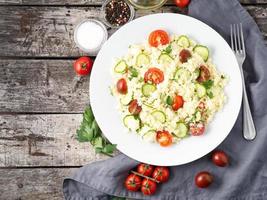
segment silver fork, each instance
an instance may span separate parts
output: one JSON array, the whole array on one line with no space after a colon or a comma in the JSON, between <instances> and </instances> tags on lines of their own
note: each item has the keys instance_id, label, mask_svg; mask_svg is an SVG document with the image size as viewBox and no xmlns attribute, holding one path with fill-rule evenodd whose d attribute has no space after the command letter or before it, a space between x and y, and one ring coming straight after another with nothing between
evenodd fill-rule
<instances>
[{"instance_id":1,"label":"silver fork","mask_svg":"<svg viewBox=\"0 0 267 200\"><path fill-rule=\"evenodd\" d=\"M245 139L249 140L253 140L256 136L256 131L251 112L248 100L245 83L244 77L243 70L242 66L246 57L245 45L244 40L242 24L241 23L239 24L232 24L230 28L231 36L231 47L235 55L238 62L241 73L243 89L243 135Z\"/></svg>"}]
</instances>

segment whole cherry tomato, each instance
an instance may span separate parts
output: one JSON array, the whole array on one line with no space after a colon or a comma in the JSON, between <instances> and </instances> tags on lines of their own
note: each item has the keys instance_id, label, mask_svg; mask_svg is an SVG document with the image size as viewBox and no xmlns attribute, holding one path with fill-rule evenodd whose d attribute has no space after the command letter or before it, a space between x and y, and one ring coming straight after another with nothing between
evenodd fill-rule
<instances>
[{"instance_id":1,"label":"whole cherry tomato","mask_svg":"<svg viewBox=\"0 0 267 200\"><path fill-rule=\"evenodd\" d=\"M162 130L164 131L157 131L156 135L156 139L159 144L163 147L166 147L171 145L172 143L172 136L168 131Z\"/></svg>"},{"instance_id":2,"label":"whole cherry tomato","mask_svg":"<svg viewBox=\"0 0 267 200\"><path fill-rule=\"evenodd\" d=\"M130 174L126 179L125 182L125 186L127 190L132 191L137 191L141 188L142 182L142 178L139 176L134 174Z\"/></svg>"},{"instance_id":3,"label":"whole cherry tomato","mask_svg":"<svg viewBox=\"0 0 267 200\"><path fill-rule=\"evenodd\" d=\"M199 172L195 177L195 184L200 188L205 188L209 186L213 181L213 177L210 173L206 171L201 171L203 172Z\"/></svg>"},{"instance_id":4,"label":"whole cherry tomato","mask_svg":"<svg viewBox=\"0 0 267 200\"><path fill-rule=\"evenodd\" d=\"M188 60L191 56L191 54L189 50L185 49L183 49L179 54L179 56L180 62L184 63L188 61Z\"/></svg>"},{"instance_id":5,"label":"whole cherry tomato","mask_svg":"<svg viewBox=\"0 0 267 200\"><path fill-rule=\"evenodd\" d=\"M174 2L178 7L183 8L187 6L188 6L188 5L190 2L190 0L174 0Z\"/></svg>"},{"instance_id":6,"label":"whole cherry tomato","mask_svg":"<svg viewBox=\"0 0 267 200\"><path fill-rule=\"evenodd\" d=\"M128 88L126 80L124 78L120 78L122 79L119 79L116 86L117 86L117 91L121 94L126 94L128 90Z\"/></svg>"},{"instance_id":7,"label":"whole cherry tomato","mask_svg":"<svg viewBox=\"0 0 267 200\"><path fill-rule=\"evenodd\" d=\"M166 167L156 167L152 175L153 178L160 182L167 182L169 178L170 174L169 169Z\"/></svg>"},{"instance_id":8,"label":"whole cherry tomato","mask_svg":"<svg viewBox=\"0 0 267 200\"><path fill-rule=\"evenodd\" d=\"M170 40L169 36L167 32L163 30L156 30L152 32L151 32L149 36L149 39L148 40L150 45L154 47L158 47L160 45L164 45L168 44Z\"/></svg>"},{"instance_id":9,"label":"whole cherry tomato","mask_svg":"<svg viewBox=\"0 0 267 200\"><path fill-rule=\"evenodd\" d=\"M148 71L147 70L144 76L145 83L146 82L151 81L152 83L157 84L158 84L164 81L164 76L163 72L159 69L154 67L155 68L149 68Z\"/></svg>"},{"instance_id":10,"label":"whole cherry tomato","mask_svg":"<svg viewBox=\"0 0 267 200\"><path fill-rule=\"evenodd\" d=\"M135 99L131 101L128 107L128 111L132 114L134 115L138 115L142 110L142 107L138 105L138 103L136 99Z\"/></svg>"},{"instance_id":11,"label":"whole cherry tomato","mask_svg":"<svg viewBox=\"0 0 267 200\"><path fill-rule=\"evenodd\" d=\"M153 181L149 179L145 179L142 181L142 185L141 190L144 195L152 195L156 192L157 186L157 184Z\"/></svg>"},{"instance_id":12,"label":"whole cherry tomato","mask_svg":"<svg viewBox=\"0 0 267 200\"><path fill-rule=\"evenodd\" d=\"M218 166L223 167L227 166L229 163L229 158L225 152L220 150L217 150L213 152L212 155L212 160L214 164Z\"/></svg>"},{"instance_id":13,"label":"whole cherry tomato","mask_svg":"<svg viewBox=\"0 0 267 200\"><path fill-rule=\"evenodd\" d=\"M88 75L91 71L93 65L93 61L88 57L84 57L86 56L82 57L81 57L75 61L74 65L74 69L78 75L85 76L83 75Z\"/></svg>"},{"instance_id":14,"label":"whole cherry tomato","mask_svg":"<svg viewBox=\"0 0 267 200\"><path fill-rule=\"evenodd\" d=\"M152 165L149 165L147 164L142 163L138 165L137 168L137 172L146 176L151 176L153 172L154 168Z\"/></svg>"}]
</instances>

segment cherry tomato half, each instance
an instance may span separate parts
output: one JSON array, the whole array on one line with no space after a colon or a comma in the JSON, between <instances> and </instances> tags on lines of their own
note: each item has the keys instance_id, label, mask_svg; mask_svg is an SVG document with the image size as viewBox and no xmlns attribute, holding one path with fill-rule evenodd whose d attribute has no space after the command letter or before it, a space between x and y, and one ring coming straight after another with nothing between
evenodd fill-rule
<instances>
[{"instance_id":1,"label":"cherry tomato half","mask_svg":"<svg viewBox=\"0 0 267 200\"><path fill-rule=\"evenodd\" d=\"M213 181L213 177L210 173L206 171L201 171L203 172L199 172L195 177L195 184L200 188L207 188Z\"/></svg>"},{"instance_id":2,"label":"cherry tomato half","mask_svg":"<svg viewBox=\"0 0 267 200\"><path fill-rule=\"evenodd\" d=\"M179 58L181 63L183 63L187 62L190 57L191 59L191 54L189 50L185 49L183 49L179 54Z\"/></svg>"},{"instance_id":3,"label":"cherry tomato half","mask_svg":"<svg viewBox=\"0 0 267 200\"><path fill-rule=\"evenodd\" d=\"M83 76L88 75L91 71L93 65L93 61L88 57L81 57L75 61L74 65L74 69L78 75L82 75Z\"/></svg>"},{"instance_id":4,"label":"cherry tomato half","mask_svg":"<svg viewBox=\"0 0 267 200\"><path fill-rule=\"evenodd\" d=\"M169 178L170 174L169 169L166 167L156 167L152 175L153 178L160 182L167 182Z\"/></svg>"},{"instance_id":5,"label":"cherry tomato half","mask_svg":"<svg viewBox=\"0 0 267 200\"><path fill-rule=\"evenodd\" d=\"M173 110L176 111L180 108L183 107L184 101L182 96L177 95L177 96L174 97L172 107Z\"/></svg>"},{"instance_id":6,"label":"cherry tomato half","mask_svg":"<svg viewBox=\"0 0 267 200\"><path fill-rule=\"evenodd\" d=\"M142 107L138 105L138 103L136 99L135 99L131 101L128 107L128 111L132 114L134 115L138 115L142 110Z\"/></svg>"},{"instance_id":7,"label":"cherry tomato half","mask_svg":"<svg viewBox=\"0 0 267 200\"><path fill-rule=\"evenodd\" d=\"M125 186L127 190L132 191L137 191L141 188L142 182L142 178L139 176L134 174L130 174L126 179L125 182Z\"/></svg>"},{"instance_id":8,"label":"cherry tomato half","mask_svg":"<svg viewBox=\"0 0 267 200\"><path fill-rule=\"evenodd\" d=\"M170 40L169 37L168 33L166 31L162 30L156 30L152 32L151 32L149 36L149 39L148 40L150 45L154 47L158 47L160 45L164 45L168 44Z\"/></svg>"},{"instance_id":9,"label":"cherry tomato half","mask_svg":"<svg viewBox=\"0 0 267 200\"><path fill-rule=\"evenodd\" d=\"M121 94L126 94L128 89L127 83L125 79L124 78L120 78L122 79L119 79L116 86L117 86L117 91Z\"/></svg>"},{"instance_id":10,"label":"cherry tomato half","mask_svg":"<svg viewBox=\"0 0 267 200\"><path fill-rule=\"evenodd\" d=\"M147 164L142 163L138 165L137 168L137 172L146 176L151 176L153 172L154 168L152 165L149 165Z\"/></svg>"},{"instance_id":11,"label":"cherry tomato half","mask_svg":"<svg viewBox=\"0 0 267 200\"><path fill-rule=\"evenodd\" d=\"M227 166L229 163L229 158L225 152L220 150L217 150L213 152L212 155L212 160L214 164L218 166L223 167Z\"/></svg>"},{"instance_id":12,"label":"cherry tomato half","mask_svg":"<svg viewBox=\"0 0 267 200\"><path fill-rule=\"evenodd\" d=\"M142 181L142 185L141 190L144 195L152 195L156 192L157 186L157 184L153 181L149 179L145 179Z\"/></svg>"},{"instance_id":13,"label":"cherry tomato half","mask_svg":"<svg viewBox=\"0 0 267 200\"><path fill-rule=\"evenodd\" d=\"M190 2L190 0L174 0L174 2L179 8L183 8L187 6L188 6L188 5Z\"/></svg>"},{"instance_id":14,"label":"cherry tomato half","mask_svg":"<svg viewBox=\"0 0 267 200\"><path fill-rule=\"evenodd\" d=\"M202 65L201 65L199 69L200 70L200 74L198 78L197 77L197 81L201 83L206 81L210 79L210 74L209 70L206 66Z\"/></svg>"},{"instance_id":15,"label":"cherry tomato half","mask_svg":"<svg viewBox=\"0 0 267 200\"><path fill-rule=\"evenodd\" d=\"M199 122L195 123L191 123L190 126L190 131L193 136L199 136L203 134L205 130L205 126L203 122Z\"/></svg>"},{"instance_id":16,"label":"cherry tomato half","mask_svg":"<svg viewBox=\"0 0 267 200\"><path fill-rule=\"evenodd\" d=\"M157 131L156 139L157 141L162 147L166 147L171 145L172 143L172 135L167 131Z\"/></svg>"},{"instance_id":17,"label":"cherry tomato half","mask_svg":"<svg viewBox=\"0 0 267 200\"><path fill-rule=\"evenodd\" d=\"M145 73L144 78L145 82L151 81L152 83L157 84L158 84L164 81L164 76L163 72L159 69L154 67L155 68L149 68L147 72Z\"/></svg>"}]
</instances>

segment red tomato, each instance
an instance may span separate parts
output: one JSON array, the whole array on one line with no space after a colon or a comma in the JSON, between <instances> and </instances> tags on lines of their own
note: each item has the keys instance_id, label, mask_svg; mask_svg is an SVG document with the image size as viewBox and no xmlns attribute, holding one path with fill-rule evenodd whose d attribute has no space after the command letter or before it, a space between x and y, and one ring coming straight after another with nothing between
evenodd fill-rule
<instances>
[{"instance_id":1,"label":"red tomato","mask_svg":"<svg viewBox=\"0 0 267 200\"><path fill-rule=\"evenodd\" d=\"M195 177L195 184L200 188L205 188L209 186L213 181L213 177L209 172L203 171L204 172L199 172Z\"/></svg>"},{"instance_id":2,"label":"red tomato","mask_svg":"<svg viewBox=\"0 0 267 200\"><path fill-rule=\"evenodd\" d=\"M138 191L141 187L142 182L142 178L139 176L134 174L130 174L126 179L125 182L125 186L127 190L132 191Z\"/></svg>"},{"instance_id":3,"label":"red tomato","mask_svg":"<svg viewBox=\"0 0 267 200\"><path fill-rule=\"evenodd\" d=\"M150 45L154 47L158 47L160 45L164 45L168 44L170 40L169 37L168 33L166 31L162 30L156 30L152 32L151 32L149 36L149 39L148 40Z\"/></svg>"},{"instance_id":4,"label":"red tomato","mask_svg":"<svg viewBox=\"0 0 267 200\"><path fill-rule=\"evenodd\" d=\"M157 133L156 137L157 141L162 147L166 147L171 145L172 143L172 135L167 131L157 131Z\"/></svg>"},{"instance_id":5,"label":"red tomato","mask_svg":"<svg viewBox=\"0 0 267 200\"><path fill-rule=\"evenodd\" d=\"M168 168L166 167L156 167L152 175L153 178L160 182L167 182L169 178L170 173Z\"/></svg>"},{"instance_id":6,"label":"red tomato","mask_svg":"<svg viewBox=\"0 0 267 200\"><path fill-rule=\"evenodd\" d=\"M138 105L138 103L136 99L135 99L131 101L128 107L128 111L132 114L134 115L138 115L142 110L142 107Z\"/></svg>"},{"instance_id":7,"label":"red tomato","mask_svg":"<svg viewBox=\"0 0 267 200\"><path fill-rule=\"evenodd\" d=\"M224 167L229 164L229 158L225 152L220 150L217 150L213 152L212 155L212 160L215 165L222 167Z\"/></svg>"},{"instance_id":8,"label":"red tomato","mask_svg":"<svg viewBox=\"0 0 267 200\"><path fill-rule=\"evenodd\" d=\"M174 0L174 2L179 8L183 8L187 6L188 6L188 5L190 2L190 0Z\"/></svg>"},{"instance_id":9,"label":"red tomato","mask_svg":"<svg viewBox=\"0 0 267 200\"><path fill-rule=\"evenodd\" d=\"M93 61L88 57L81 57L75 61L74 65L74 69L78 75L88 75L91 71L93 65Z\"/></svg>"},{"instance_id":10,"label":"red tomato","mask_svg":"<svg viewBox=\"0 0 267 200\"><path fill-rule=\"evenodd\" d=\"M200 122L196 122L198 123L191 123L190 126L190 131L193 136L198 136L203 134L205 130L205 126L204 123Z\"/></svg>"},{"instance_id":11,"label":"red tomato","mask_svg":"<svg viewBox=\"0 0 267 200\"><path fill-rule=\"evenodd\" d=\"M162 71L160 69L156 68L149 68L147 72L145 73L144 78L145 82L151 81L152 83L157 84L158 84L164 81L164 75Z\"/></svg>"},{"instance_id":12,"label":"red tomato","mask_svg":"<svg viewBox=\"0 0 267 200\"><path fill-rule=\"evenodd\" d=\"M197 81L201 83L206 81L210 79L210 74L209 70L206 66L202 65L201 65L199 69L200 70L200 74L198 78L197 77Z\"/></svg>"},{"instance_id":13,"label":"red tomato","mask_svg":"<svg viewBox=\"0 0 267 200\"><path fill-rule=\"evenodd\" d=\"M151 176L153 172L154 168L152 165L149 165L147 164L142 163L138 165L137 168L137 172L146 176Z\"/></svg>"},{"instance_id":14,"label":"red tomato","mask_svg":"<svg viewBox=\"0 0 267 200\"><path fill-rule=\"evenodd\" d=\"M122 78L118 80L117 85L117 91L121 94L126 94L128 90L128 88L126 80L123 78Z\"/></svg>"},{"instance_id":15,"label":"red tomato","mask_svg":"<svg viewBox=\"0 0 267 200\"><path fill-rule=\"evenodd\" d=\"M184 101L182 96L177 95L177 96L174 97L172 107L173 110L176 111L180 108L183 107Z\"/></svg>"},{"instance_id":16,"label":"red tomato","mask_svg":"<svg viewBox=\"0 0 267 200\"><path fill-rule=\"evenodd\" d=\"M152 195L156 192L157 186L157 184L153 181L149 179L144 179L142 183L142 185L141 190L144 195Z\"/></svg>"},{"instance_id":17,"label":"red tomato","mask_svg":"<svg viewBox=\"0 0 267 200\"><path fill-rule=\"evenodd\" d=\"M180 52L179 57L180 61L183 63L187 62L188 60L191 56L191 54L189 50L185 49L184 49Z\"/></svg>"}]
</instances>

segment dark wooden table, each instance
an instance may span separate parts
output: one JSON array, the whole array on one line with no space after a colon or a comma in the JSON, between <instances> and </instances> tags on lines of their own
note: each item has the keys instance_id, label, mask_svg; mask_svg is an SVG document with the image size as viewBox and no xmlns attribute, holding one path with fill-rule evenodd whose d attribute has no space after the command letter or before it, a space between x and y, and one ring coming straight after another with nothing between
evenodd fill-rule
<instances>
[{"instance_id":1,"label":"dark wooden table","mask_svg":"<svg viewBox=\"0 0 267 200\"><path fill-rule=\"evenodd\" d=\"M79 126L84 108L89 102L88 93L89 81L88 77L78 80L72 68L73 60L84 54L76 48L73 39L74 26L84 18L99 18L100 8L104 0L0 0L0 196L0 200L17 199L33 200L40 199L62 199L62 180L80 166L98 160L105 159L106 157L95 154L89 144L79 144L75 139L76 128ZM240 0L243 5L256 20L267 43L267 0ZM186 13L186 10L180 10L169 1L164 7L155 11L137 11L136 17L158 12L167 12ZM116 30L110 29L110 34Z\"/></svg>"}]
</instances>

